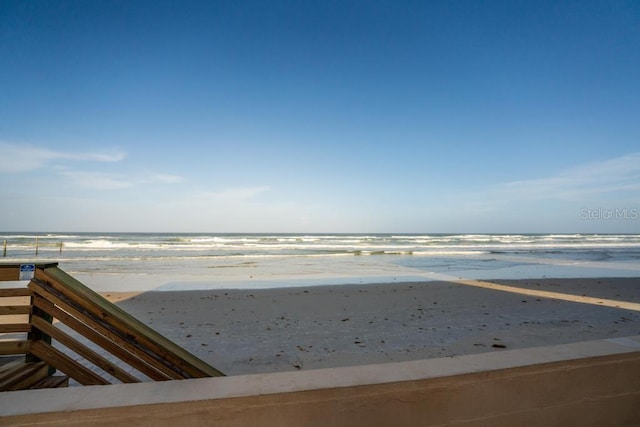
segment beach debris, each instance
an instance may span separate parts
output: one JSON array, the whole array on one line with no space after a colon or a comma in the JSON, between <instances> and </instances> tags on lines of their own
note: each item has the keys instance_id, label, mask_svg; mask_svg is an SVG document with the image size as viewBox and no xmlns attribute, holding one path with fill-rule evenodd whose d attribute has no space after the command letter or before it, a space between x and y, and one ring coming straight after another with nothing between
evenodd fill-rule
<instances>
[{"instance_id":1,"label":"beach debris","mask_svg":"<svg viewBox=\"0 0 640 427\"><path fill-rule=\"evenodd\" d=\"M302 360L296 360L292 362L292 366L297 369L302 369L303 365L303 364Z\"/></svg>"},{"instance_id":2,"label":"beach debris","mask_svg":"<svg viewBox=\"0 0 640 427\"><path fill-rule=\"evenodd\" d=\"M501 343L495 343L491 346L494 348L506 348L506 345L505 345ZM494 341L501 341L501 339L499 338L494 337Z\"/></svg>"}]
</instances>

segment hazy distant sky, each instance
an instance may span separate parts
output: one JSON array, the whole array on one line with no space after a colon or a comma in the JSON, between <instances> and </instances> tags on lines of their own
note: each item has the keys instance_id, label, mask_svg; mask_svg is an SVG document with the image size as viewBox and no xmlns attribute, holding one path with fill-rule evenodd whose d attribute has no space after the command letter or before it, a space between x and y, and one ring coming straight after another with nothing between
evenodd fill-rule
<instances>
[{"instance_id":1,"label":"hazy distant sky","mask_svg":"<svg viewBox=\"0 0 640 427\"><path fill-rule=\"evenodd\" d=\"M0 1L0 231L399 232L640 232L640 1L454 1Z\"/></svg>"}]
</instances>

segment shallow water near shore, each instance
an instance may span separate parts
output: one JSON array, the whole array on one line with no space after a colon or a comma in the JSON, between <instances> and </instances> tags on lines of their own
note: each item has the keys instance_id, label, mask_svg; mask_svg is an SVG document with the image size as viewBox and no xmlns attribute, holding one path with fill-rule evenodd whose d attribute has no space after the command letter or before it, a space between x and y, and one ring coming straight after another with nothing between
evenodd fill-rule
<instances>
[{"instance_id":1,"label":"shallow water near shore","mask_svg":"<svg viewBox=\"0 0 640 427\"><path fill-rule=\"evenodd\" d=\"M446 277L484 279L519 279L553 277L640 277L640 235L572 235L410 234L263 234L87 233L52 233L48 234L0 233L0 240L7 240L8 252L1 262L58 262L63 269L98 291L134 291L233 288L246 289L324 285L408 282L442 279ZM39 255L33 256L37 245Z\"/></svg>"}]
</instances>

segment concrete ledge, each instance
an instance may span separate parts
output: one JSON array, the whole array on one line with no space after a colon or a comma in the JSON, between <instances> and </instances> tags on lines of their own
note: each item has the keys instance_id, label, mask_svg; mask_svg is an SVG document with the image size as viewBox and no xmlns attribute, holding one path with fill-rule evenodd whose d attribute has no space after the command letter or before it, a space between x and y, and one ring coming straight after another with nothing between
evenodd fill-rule
<instances>
[{"instance_id":1,"label":"concrete ledge","mask_svg":"<svg viewBox=\"0 0 640 427\"><path fill-rule=\"evenodd\" d=\"M447 358L319 370L150 383L11 392L2 394L0 402L0 425L155 425L198 424L275 426L430 425L640 425L640 385L640 336L496 352Z\"/></svg>"}]
</instances>

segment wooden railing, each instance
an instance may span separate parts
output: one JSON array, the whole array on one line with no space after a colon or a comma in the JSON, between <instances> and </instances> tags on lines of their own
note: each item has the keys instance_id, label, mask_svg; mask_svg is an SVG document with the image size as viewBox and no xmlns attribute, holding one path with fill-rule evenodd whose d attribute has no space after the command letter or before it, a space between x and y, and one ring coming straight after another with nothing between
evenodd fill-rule
<instances>
[{"instance_id":1,"label":"wooden railing","mask_svg":"<svg viewBox=\"0 0 640 427\"><path fill-rule=\"evenodd\" d=\"M57 264L35 265L35 271L27 286L0 290L0 298L10 302L0 305L0 316L6 321L0 322L0 332L4 337L0 344L0 353L7 363L0 367L0 390L11 390L58 383L64 385L64 381L50 379L56 370L84 385L139 382L153 380L158 381L218 376L222 373L153 330L58 268ZM20 275L20 264L0 265L0 280L18 281Z\"/></svg>"}]
</instances>

